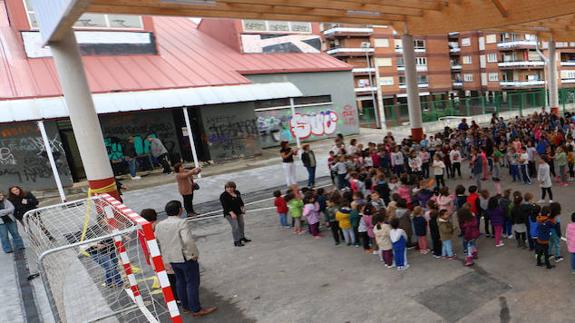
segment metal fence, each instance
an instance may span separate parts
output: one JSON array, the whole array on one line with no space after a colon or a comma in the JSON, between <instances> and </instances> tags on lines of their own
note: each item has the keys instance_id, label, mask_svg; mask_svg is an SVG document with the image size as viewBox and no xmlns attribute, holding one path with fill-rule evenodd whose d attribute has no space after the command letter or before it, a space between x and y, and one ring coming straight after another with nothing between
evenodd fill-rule
<instances>
[{"instance_id":1,"label":"metal fence","mask_svg":"<svg viewBox=\"0 0 575 323\"><path fill-rule=\"evenodd\" d=\"M421 101L423 122L431 122L436 121L443 117L450 116L460 116L470 117L485 114L516 111L518 115L522 115L524 110L546 106L547 94L544 89L529 91L509 92L505 95L496 92L496 95L458 98L450 100ZM408 108L407 104L385 105L384 107L386 123L388 127L399 126L409 122ZM559 102L563 112L575 109L575 88L564 88L559 91ZM361 127L366 127L373 128L377 127L374 108L365 108L359 118Z\"/></svg>"}]
</instances>

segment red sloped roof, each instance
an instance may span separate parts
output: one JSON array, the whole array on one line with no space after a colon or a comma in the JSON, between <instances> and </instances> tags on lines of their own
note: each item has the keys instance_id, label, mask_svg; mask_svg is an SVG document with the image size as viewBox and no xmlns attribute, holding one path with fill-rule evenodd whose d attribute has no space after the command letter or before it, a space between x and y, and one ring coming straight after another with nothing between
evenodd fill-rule
<instances>
[{"instance_id":1,"label":"red sloped roof","mask_svg":"<svg viewBox=\"0 0 575 323\"><path fill-rule=\"evenodd\" d=\"M251 83L241 74L253 74L351 70L350 66L325 54L242 54L199 31L191 20L186 18L154 17L159 55L95 56L85 56L83 59L89 84L93 93L99 93L123 91L136 91L193 87L234 85ZM0 7L0 99L9 99L60 96L62 95L56 71L51 58L27 59L20 36L10 28L4 5Z\"/></svg>"}]
</instances>

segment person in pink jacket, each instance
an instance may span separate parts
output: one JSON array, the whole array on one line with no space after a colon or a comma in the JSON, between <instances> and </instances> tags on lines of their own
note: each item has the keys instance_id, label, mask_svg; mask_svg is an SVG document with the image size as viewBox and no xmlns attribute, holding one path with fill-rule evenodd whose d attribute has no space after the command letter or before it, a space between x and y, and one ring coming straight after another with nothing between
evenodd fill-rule
<instances>
[{"instance_id":1,"label":"person in pink jacket","mask_svg":"<svg viewBox=\"0 0 575 323\"><path fill-rule=\"evenodd\" d=\"M572 213L571 218L572 222L567 225L566 231L566 235L568 252L570 253L571 257L571 269L573 274L575 274L575 213Z\"/></svg>"},{"instance_id":2,"label":"person in pink jacket","mask_svg":"<svg viewBox=\"0 0 575 323\"><path fill-rule=\"evenodd\" d=\"M316 201L316 199L313 192L308 192L304 197L304 204L303 215L306 219L309 226L310 232L315 239L321 238L319 230L320 214L319 205Z\"/></svg>"}]
</instances>

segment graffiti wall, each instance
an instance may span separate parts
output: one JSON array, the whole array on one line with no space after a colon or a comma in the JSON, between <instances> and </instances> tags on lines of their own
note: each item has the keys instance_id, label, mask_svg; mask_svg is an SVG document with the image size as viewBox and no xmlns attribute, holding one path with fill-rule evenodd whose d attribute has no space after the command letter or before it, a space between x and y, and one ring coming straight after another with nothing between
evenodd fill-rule
<instances>
[{"instance_id":1,"label":"graffiti wall","mask_svg":"<svg viewBox=\"0 0 575 323\"><path fill-rule=\"evenodd\" d=\"M126 144L128 136L133 136L135 149L138 155L148 154L150 150L150 143L145 140L149 134L160 139L170 154L172 158L179 158L180 152L176 130L171 111L149 111L147 112L141 112L100 116L101 125L103 130L104 139L110 160L119 160L124 158L124 154L122 146Z\"/></svg>"},{"instance_id":2,"label":"graffiti wall","mask_svg":"<svg viewBox=\"0 0 575 323\"><path fill-rule=\"evenodd\" d=\"M295 142L296 136L305 141L312 141L334 136L338 133L348 134L350 130L356 128L357 118L355 110L352 106L346 106L339 109L329 105L324 106L297 108L294 116L292 118L291 109L283 109L262 111L256 112L258 129L260 136L260 141L262 148L278 146L280 141L286 141Z\"/></svg>"},{"instance_id":3,"label":"graffiti wall","mask_svg":"<svg viewBox=\"0 0 575 323\"><path fill-rule=\"evenodd\" d=\"M249 103L232 104L202 108L201 112L204 128L204 137L202 141L207 143L211 158L216 161L257 155L261 153L258 137L258 125L253 108L253 104Z\"/></svg>"},{"instance_id":4,"label":"graffiti wall","mask_svg":"<svg viewBox=\"0 0 575 323\"><path fill-rule=\"evenodd\" d=\"M22 186L26 190L55 189L56 185L54 180L52 171L41 135L35 123L20 123L16 125L0 126L0 190L5 191L12 185ZM59 174L62 181L63 185L72 185L72 180L70 170L67 163L63 146L55 124L46 121L45 125Z\"/></svg>"}]
</instances>

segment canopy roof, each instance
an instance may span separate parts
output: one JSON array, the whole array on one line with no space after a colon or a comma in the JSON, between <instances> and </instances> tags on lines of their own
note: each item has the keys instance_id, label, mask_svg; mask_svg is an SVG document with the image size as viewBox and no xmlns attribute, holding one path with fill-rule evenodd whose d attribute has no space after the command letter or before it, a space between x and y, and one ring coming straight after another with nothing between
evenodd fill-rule
<instances>
[{"instance_id":1,"label":"canopy roof","mask_svg":"<svg viewBox=\"0 0 575 323\"><path fill-rule=\"evenodd\" d=\"M57 40L61 31L72 25L83 12L206 17L223 17L249 19L304 21L387 25L392 25L400 32L408 31L412 34L423 35L476 30L513 31L531 33L536 33L543 37L562 41L575 39L575 27L570 27L575 21L575 6L572 0L55 0L51 1L33 0L40 15L40 20L45 40ZM53 1L62 4L56 6Z\"/></svg>"}]
</instances>

